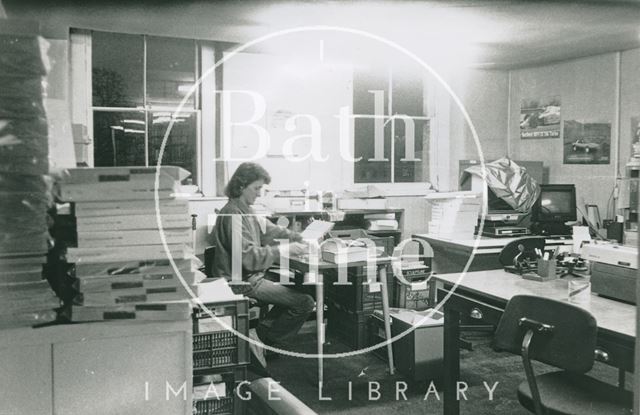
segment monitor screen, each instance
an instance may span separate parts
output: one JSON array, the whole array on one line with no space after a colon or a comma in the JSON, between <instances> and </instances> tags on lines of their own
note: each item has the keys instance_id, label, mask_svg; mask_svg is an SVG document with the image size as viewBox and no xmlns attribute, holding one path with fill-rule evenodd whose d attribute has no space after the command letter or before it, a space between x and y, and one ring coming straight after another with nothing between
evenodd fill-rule
<instances>
[{"instance_id":1,"label":"monitor screen","mask_svg":"<svg viewBox=\"0 0 640 415\"><path fill-rule=\"evenodd\" d=\"M533 210L534 220L542 222L563 222L576 220L576 198L574 185L541 185L541 192L538 200Z\"/></svg>"},{"instance_id":2,"label":"monitor screen","mask_svg":"<svg viewBox=\"0 0 640 415\"><path fill-rule=\"evenodd\" d=\"M571 213L571 194L564 192L560 192L554 191L552 192L546 192L541 194L541 209L545 212L552 213L550 214L559 213Z\"/></svg>"}]
</instances>

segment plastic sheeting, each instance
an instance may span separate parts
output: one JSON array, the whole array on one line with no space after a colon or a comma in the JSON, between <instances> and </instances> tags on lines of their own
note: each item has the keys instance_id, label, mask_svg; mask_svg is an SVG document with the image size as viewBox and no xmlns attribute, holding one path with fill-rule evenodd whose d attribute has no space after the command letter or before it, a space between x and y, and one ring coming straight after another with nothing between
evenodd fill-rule
<instances>
[{"instance_id":1,"label":"plastic sheeting","mask_svg":"<svg viewBox=\"0 0 640 415\"><path fill-rule=\"evenodd\" d=\"M493 162L485 164L486 178L486 182L488 187L495 195L503 200L514 209L519 212L529 212L535 203L540 194L540 187L536 180L527 172L526 168L520 166L513 161L507 158L502 158ZM465 170L465 174L470 174L483 178L483 170L482 165L478 165L470 167Z\"/></svg>"}]
</instances>

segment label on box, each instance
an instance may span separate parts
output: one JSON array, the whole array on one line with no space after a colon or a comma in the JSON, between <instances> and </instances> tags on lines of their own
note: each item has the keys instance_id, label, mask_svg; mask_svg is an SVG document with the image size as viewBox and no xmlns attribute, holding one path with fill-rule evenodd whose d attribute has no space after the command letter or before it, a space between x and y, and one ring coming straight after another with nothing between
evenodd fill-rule
<instances>
[{"instance_id":1,"label":"label on box","mask_svg":"<svg viewBox=\"0 0 640 415\"><path fill-rule=\"evenodd\" d=\"M381 284L380 282L377 282L373 283L368 283L368 292L370 293L374 293L381 292Z\"/></svg>"},{"instance_id":2,"label":"label on box","mask_svg":"<svg viewBox=\"0 0 640 415\"><path fill-rule=\"evenodd\" d=\"M209 317L198 319L198 327L199 333L203 333L221 331L228 330L233 328L233 316L226 316L222 317L213 318ZM227 327L222 324L224 323Z\"/></svg>"}]
</instances>

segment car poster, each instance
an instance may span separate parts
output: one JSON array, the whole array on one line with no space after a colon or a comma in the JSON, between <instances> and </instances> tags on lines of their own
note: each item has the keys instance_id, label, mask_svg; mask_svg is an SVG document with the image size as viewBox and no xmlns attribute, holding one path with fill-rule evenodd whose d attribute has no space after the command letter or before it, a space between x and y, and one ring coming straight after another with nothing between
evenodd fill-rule
<instances>
[{"instance_id":1,"label":"car poster","mask_svg":"<svg viewBox=\"0 0 640 415\"><path fill-rule=\"evenodd\" d=\"M520 131L521 139L556 138L560 138L560 96L556 96L548 98L523 99L521 104L520 123Z\"/></svg>"},{"instance_id":2,"label":"car poster","mask_svg":"<svg viewBox=\"0 0 640 415\"><path fill-rule=\"evenodd\" d=\"M610 164L611 131L611 123L585 123L573 120L564 121L564 164Z\"/></svg>"},{"instance_id":3,"label":"car poster","mask_svg":"<svg viewBox=\"0 0 640 415\"><path fill-rule=\"evenodd\" d=\"M631 140L632 146L636 143L640 143L640 116L633 116L635 117L631 117ZM635 152L633 148L632 149L632 154L636 153Z\"/></svg>"}]
</instances>

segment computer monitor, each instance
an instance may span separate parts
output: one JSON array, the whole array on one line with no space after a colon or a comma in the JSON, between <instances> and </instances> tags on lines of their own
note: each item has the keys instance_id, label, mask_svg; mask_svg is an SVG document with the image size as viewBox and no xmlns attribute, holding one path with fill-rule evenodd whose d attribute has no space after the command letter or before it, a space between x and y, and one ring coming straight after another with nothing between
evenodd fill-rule
<instances>
[{"instance_id":1,"label":"computer monitor","mask_svg":"<svg viewBox=\"0 0 640 415\"><path fill-rule=\"evenodd\" d=\"M575 185L571 184L542 184L540 195L532 209L532 226L538 229L532 229L535 233L565 235L570 234L571 229L564 223L577 220L576 207L576 194Z\"/></svg>"}]
</instances>

